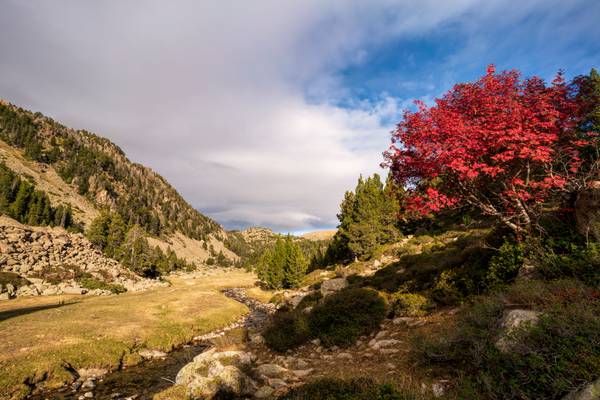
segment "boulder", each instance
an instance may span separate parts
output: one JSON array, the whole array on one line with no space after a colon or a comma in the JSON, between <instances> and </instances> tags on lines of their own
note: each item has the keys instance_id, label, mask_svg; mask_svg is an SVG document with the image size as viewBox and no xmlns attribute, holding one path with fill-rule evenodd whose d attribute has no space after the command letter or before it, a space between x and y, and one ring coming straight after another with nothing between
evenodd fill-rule
<instances>
[{"instance_id":1,"label":"boulder","mask_svg":"<svg viewBox=\"0 0 600 400\"><path fill-rule=\"evenodd\" d=\"M598 241L600 240L600 182L596 181L589 185L591 186L579 192L575 204L575 215L577 223L577 228L580 233L588 238Z\"/></svg>"},{"instance_id":2,"label":"boulder","mask_svg":"<svg viewBox=\"0 0 600 400\"><path fill-rule=\"evenodd\" d=\"M276 364L262 364L256 369L259 374L265 376L269 378L279 378L287 374L288 370Z\"/></svg>"},{"instance_id":3,"label":"boulder","mask_svg":"<svg viewBox=\"0 0 600 400\"><path fill-rule=\"evenodd\" d=\"M579 390L576 390L563 397L563 400L600 400L600 379L595 380L597 381L592 382L585 387Z\"/></svg>"},{"instance_id":4,"label":"boulder","mask_svg":"<svg viewBox=\"0 0 600 400\"><path fill-rule=\"evenodd\" d=\"M139 354L142 358L147 359L161 359L166 357L168 355L164 352L159 350L157 350L144 349L139 351Z\"/></svg>"},{"instance_id":5,"label":"boulder","mask_svg":"<svg viewBox=\"0 0 600 400\"><path fill-rule=\"evenodd\" d=\"M344 278L335 278L322 282L320 289L322 295L325 296L341 290L347 287L349 282Z\"/></svg>"},{"instance_id":6,"label":"boulder","mask_svg":"<svg viewBox=\"0 0 600 400\"><path fill-rule=\"evenodd\" d=\"M255 398L260 399L268 399L272 398L274 391L274 389L269 386L263 386L257 390L254 395Z\"/></svg>"},{"instance_id":7,"label":"boulder","mask_svg":"<svg viewBox=\"0 0 600 400\"><path fill-rule=\"evenodd\" d=\"M252 395L256 390L256 385L253 380L244 373L241 369L252 363L253 359L252 355L248 353L240 351L231 351L217 352L216 349L211 349L195 357L193 361L182 368L177 375L176 380L177 384L186 386L188 391L193 398L211 398L220 391L226 391L241 396Z\"/></svg>"},{"instance_id":8,"label":"boulder","mask_svg":"<svg viewBox=\"0 0 600 400\"><path fill-rule=\"evenodd\" d=\"M495 344L498 349L503 352L509 352L513 350L516 344L511 336L517 328L528 324L531 325L535 325L539 320L540 312L531 310L515 309L505 312L501 322L501 335Z\"/></svg>"}]
</instances>

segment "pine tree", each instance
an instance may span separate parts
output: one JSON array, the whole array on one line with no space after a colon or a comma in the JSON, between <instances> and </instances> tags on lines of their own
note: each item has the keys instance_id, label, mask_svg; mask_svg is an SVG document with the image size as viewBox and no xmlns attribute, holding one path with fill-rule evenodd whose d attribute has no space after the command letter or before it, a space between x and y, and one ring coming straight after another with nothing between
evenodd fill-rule
<instances>
[{"instance_id":1,"label":"pine tree","mask_svg":"<svg viewBox=\"0 0 600 400\"><path fill-rule=\"evenodd\" d=\"M108 225L106 232L107 235L106 240L106 247L105 251L108 256L112 256L116 253L117 249L121 246L125 239L127 228L121 216L117 213L113 213L110 217L110 222Z\"/></svg>"},{"instance_id":2,"label":"pine tree","mask_svg":"<svg viewBox=\"0 0 600 400\"><path fill-rule=\"evenodd\" d=\"M287 235L285 242L285 259L283 271L283 287L290 288L298 287L306 273L308 265L299 245L293 242L291 235Z\"/></svg>"},{"instance_id":3,"label":"pine tree","mask_svg":"<svg viewBox=\"0 0 600 400\"><path fill-rule=\"evenodd\" d=\"M111 215L107 212L101 212L101 214L92 221L88 230L87 235L88 240L95 245L101 250L103 251L107 246L109 227L111 220Z\"/></svg>"},{"instance_id":4,"label":"pine tree","mask_svg":"<svg viewBox=\"0 0 600 400\"><path fill-rule=\"evenodd\" d=\"M397 226L399 206L397 189L389 178L386 185L382 183L379 175L375 174L365 180L361 175L354 192L346 192L338 216L339 222L338 231L326 251L325 260L329 262L348 261L354 258L365 259L369 257L378 246L396 240L400 233Z\"/></svg>"}]
</instances>

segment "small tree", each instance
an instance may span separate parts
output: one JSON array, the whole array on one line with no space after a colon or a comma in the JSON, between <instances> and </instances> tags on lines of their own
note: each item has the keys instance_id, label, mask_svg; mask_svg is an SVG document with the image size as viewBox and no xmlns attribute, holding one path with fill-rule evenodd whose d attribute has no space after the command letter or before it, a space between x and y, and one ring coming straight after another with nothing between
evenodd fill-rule
<instances>
[{"instance_id":1,"label":"small tree","mask_svg":"<svg viewBox=\"0 0 600 400\"><path fill-rule=\"evenodd\" d=\"M397 227L399 207L393 182L388 179L388 183L384 186L379 175L375 174L367 179L360 177L354 192L349 191L345 194L338 216L340 223L336 234L327 250L326 258L332 261L340 261L356 257L363 259L371 255L377 246L394 241L400 234Z\"/></svg>"},{"instance_id":2,"label":"small tree","mask_svg":"<svg viewBox=\"0 0 600 400\"><path fill-rule=\"evenodd\" d=\"M486 74L478 82L458 84L431 107L417 101L418 111L405 113L404 118L392 136L392 147L384 155L385 165L389 166L398 185L407 189L407 210L424 215L457 205L470 204L488 215L494 216L516 233L529 230L539 215L544 203L551 195L573 189L581 184L577 176L582 162L580 150L593 142L589 135L581 135L577 129L580 105L576 99L576 87L565 83L560 73L549 87L538 77L521 80L518 70L498 73L491 65Z\"/></svg>"}]
</instances>

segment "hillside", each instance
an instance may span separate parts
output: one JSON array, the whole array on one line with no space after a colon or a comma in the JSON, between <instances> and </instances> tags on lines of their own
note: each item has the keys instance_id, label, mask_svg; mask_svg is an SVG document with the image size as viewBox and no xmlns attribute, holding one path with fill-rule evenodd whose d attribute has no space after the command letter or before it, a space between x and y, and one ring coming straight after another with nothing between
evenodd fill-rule
<instances>
[{"instance_id":1,"label":"hillside","mask_svg":"<svg viewBox=\"0 0 600 400\"><path fill-rule=\"evenodd\" d=\"M0 99L0 160L17 175L33 183L36 189L45 192L53 206L70 206L75 220L86 230L103 209L118 213L126 224L140 226L150 237L151 245L160 247L164 251L171 249L181 258L191 263L201 263L222 253L227 260L235 261L238 257L224 246L227 234L220 225L191 207L164 178L145 166L131 162L120 148L108 140L86 131L71 129L39 113L32 113Z\"/></svg>"}]
</instances>

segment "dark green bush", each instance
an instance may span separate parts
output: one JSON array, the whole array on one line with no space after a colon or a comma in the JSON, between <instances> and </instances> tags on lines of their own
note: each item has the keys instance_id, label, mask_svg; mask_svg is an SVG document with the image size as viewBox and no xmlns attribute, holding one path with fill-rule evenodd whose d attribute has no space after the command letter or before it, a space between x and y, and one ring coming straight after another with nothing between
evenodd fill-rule
<instances>
[{"instance_id":1,"label":"dark green bush","mask_svg":"<svg viewBox=\"0 0 600 400\"><path fill-rule=\"evenodd\" d=\"M102 290L107 290L115 294L120 294L126 292L127 290L123 285L117 284L107 283L94 278L86 278L79 280L81 287L91 290L99 289Z\"/></svg>"},{"instance_id":2,"label":"dark green bush","mask_svg":"<svg viewBox=\"0 0 600 400\"><path fill-rule=\"evenodd\" d=\"M272 321L263 334L266 344L273 350L281 352L294 348L304 343L310 339L311 335L306 315L302 313L293 311L289 312L277 312L274 316Z\"/></svg>"},{"instance_id":3,"label":"dark green bush","mask_svg":"<svg viewBox=\"0 0 600 400\"><path fill-rule=\"evenodd\" d=\"M548 246L538 249L537 253L540 273L547 279L554 279L570 277L576 278L587 283L587 284L596 286L600 285L600 243L591 243L587 245L571 245L570 251L561 254Z\"/></svg>"},{"instance_id":4,"label":"dark green bush","mask_svg":"<svg viewBox=\"0 0 600 400\"><path fill-rule=\"evenodd\" d=\"M500 248L497 254L494 255L490 260L488 268L485 277L486 285L491 288L500 285L512 282L516 278L524 260L525 250L525 245L521 243L516 244L506 241Z\"/></svg>"},{"instance_id":5,"label":"dark green bush","mask_svg":"<svg viewBox=\"0 0 600 400\"><path fill-rule=\"evenodd\" d=\"M384 318L386 313L386 306L385 301L376 291L362 288L350 288L338 292L327 297L314 307L309 317L310 328L314 335L319 337L325 346L348 346L353 344L359 336L371 333L377 329Z\"/></svg>"},{"instance_id":6,"label":"dark green bush","mask_svg":"<svg viewBox=\"0 0 600 400\"><path fill-rule=\"evenodd\" d=\"M402 316L417 317L426 315L435 305L426 297L419 294L397 292L389 296L390 305L394 316Z\"/></svg>"},{"instance_id":7,"label":"dark green bush","mask_svg":"<svg viewBox=\"0 0 600 400\"><path fill-rule=\"evenodd\" d=\"M435 335L417 337L415 357L423 365L443 367L456 375L456 398L497 399L560 399L572 390L596 379L600 374L600 292L575 281L563 281L550 283L533 282L519 285L504 292L479 299L462 311L456 324ZM494 346L499 334L498 323L502 315L505 303L514 304L521 300L524 306L537 309L543 312L537 325L515 330L514 337L517 344L512 352L502 353Z\"/></svg>"},{"instance_id":8,"label":"dark green bush","mask_svg":"<svg viewBox=\"0 0 600 400\"><path fill-rule=\"evenodd\" d=\"M347 381L336 379L320 379L315 381L292 389L285 394L279 397L280 400L382 400L409 400L419 398L415 395L407 394L403 394L397 391L392 385L386 384L377 384L369 379L364 378Z\"/></svg>"}]
</instances>

